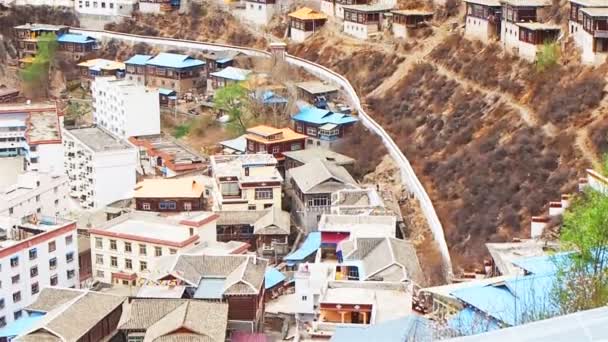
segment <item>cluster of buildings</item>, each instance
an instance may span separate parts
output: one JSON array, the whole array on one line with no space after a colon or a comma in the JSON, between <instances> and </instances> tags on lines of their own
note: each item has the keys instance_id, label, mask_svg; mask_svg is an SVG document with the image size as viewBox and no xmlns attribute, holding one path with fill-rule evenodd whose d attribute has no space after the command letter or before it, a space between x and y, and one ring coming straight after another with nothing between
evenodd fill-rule
<instances>
[{"instance_id":1,"label":"cluster of buildings","mask_svg":"<svg viewBox=\"0 0 608 342\"><path fill-rule=\"evenodd\" d=\"M485 42L499 40L507 50L516 54L523 58L534 61L542 44L555 42L567 34L571 36L581 53L581 59L582 63L599 65L604 62L608 53L606 33L608 29L608 5L604 1L584 0L574 0L570 1L569 21L566 33L560 25L550 23L548 14L553 2L542 0L528 0L524 1L506 0L472 0L466 2L465 35Z\"/></svg>"}]
</instances>

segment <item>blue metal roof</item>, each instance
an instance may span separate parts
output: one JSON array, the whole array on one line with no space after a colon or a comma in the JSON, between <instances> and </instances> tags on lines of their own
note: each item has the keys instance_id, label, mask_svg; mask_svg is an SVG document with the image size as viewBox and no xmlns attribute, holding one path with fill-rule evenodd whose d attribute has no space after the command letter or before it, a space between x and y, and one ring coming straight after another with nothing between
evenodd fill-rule
<instances>
[{"instance_id":1,"label":"blue metal roof","mask_svg":"<svg viewBox=\"0 0 608 342\"><path fill-rule=\"evenodd\" d=\"M550 297L555 280L555 275L544 275L540 276L532 275L521 277L515 277L509 280L502 282L475 287L470 287L457 290L451 293L455 297L489 316L510 326L521 324L525 320L524 314L538 314L551 313L556 309Z\"/></svg>"},{"instance_id":2,"label":"blue metal roof","mask_svg":"<svg viewBox=\"0 0 608 342\"><path fill-rule=\"evenodd\" d=\"M525 270L530 273L537 275L542 275L555 274L558 270L558 268L566 263L570 262L570 257L569 259L570 252L566 253L558 253L554 255L546 255L534 257L527 257L514 260L513 264Z\"/></svg>"},{"instance_id":3,"label":"blue metal roof","mask_svg":"<svg viewBox=\"0 0 608 342\"><path fill-rule=\"evenodd\" d=\"M176 93L175 90L163 88L158 88L159 94L168 96L177 94Z\"/></svg>"},{"instance_id":4,"label":"blue metal roof","mask_svg":"<svg viewBox=\"0 0 608 342\"><path fill-rule=\"evenodd\" d=\"M310 232L307 237L303 244L294 252L284 257L284 260L289 261L302 261L309 256L315 252L320 248L321 244L321 232Z\"/></svg>"},{"instance_id":5,"label":"blue metal roof","mask_svg":"<svg viewBox=\"0 0 608 342\"><path fill-rule=\"evenodd\" d=\"M194 295L193 298L200 299L221 299L223 294L224 290L225 279L221 278L203 278L199 283Z\"/></svg>"},{"instance_id":6,"label":"blue metal roof","mask_svg":"<svg viewBox=\"0 0 608 342\"><path fill-rule=\"evenodd\" d=\"M501 327L492 319L490 319L471 308L467 307L451 318L447 322L448 326L456 331L461 335L465 336L478 334L498 329Z\"/></svg>"},{"instance_id":7,"label":"blue metal roof","mask_svg":"<svg viewBox=\"0 0 608 342\"><path fill-rule=\"evenodd\" d=\"M154 56L148 55L136 54L123 63L128 64L142 65L142 66L146 64L148 60L149 60Z\"/></svg>"},{"instance_id":8,"label":"blue metal roof","mask_svg":"<svg viewBox=\"0 0 608 342\"><path fill-rule=\"evenodd\" d=\"M347 114L337 113L311 106L307 106L300 109L300 112L293 116L292 119L297 121L301 121L318 125L331 124L339 125L355 123L359 120Z\"/></svg>"},{"instance_id":9,"label":"blue metal roof","mask_svg":"<svg viewBox=\"0 0 608 342\"><path fill-rule=\"evenodd\" d=\"M187 68L201 66L205 64L205 62L191 57L186 55L169 53L160 53L151 59L146 62L146 65L151 65L164 67L177 68Z\"/></svg>"},{"instance_id":10,"label":"blue metal roof","mask_svg":"<svg viewBox=\"0 0 608 342\"><path fill-rule=\"evenodd\" d=\"M32 312L25 315L21 318L15 321L0 329L0 337L14 337L19 335L25 332L35 325L39 321L44 317L45 313L36 312Z\"/></svg>"},{"instance_id":11,"label":"blue metal roof","mask_svg":"<svg viewBox=\"0 0 608 342\"><path fill-rule=\"evenodd\" d=\"M428 342L432 341L432 330L428 320L422 317L413 315L409 315L402 318L384 322L373 325L361 327L351 326L338 326L335 331L330 341L333 342L351 342L390 341L405 341Z\"/></svg>"},{"instance_id":12,"label":"blue metal roof","mask_svg":"<svg viewBox=\"0 0 608 342\"><path fill-rule=\"evenodd\" d=\"M91 37L83 35L77 34L66 33L58 37L57 41L61 43L74 43L81 44L94 43L95 39Z\"/></svg>"},{"instance_id":13,"label":"blue metal roof","mask_svg":"<svg viewBox=\"0 0 608 342\"><path fill-rule=\"evenodd\" d=\"M271 288L275 286L286 279L286 276L275 268L271 267L266 268L265 277L265 289L267 289Z\"/></svg>"},{"instance_id":14,"label":"blue metal roof","mask_svg":"<svg viewBox=\"0 0 608 342\"><path fill-rule=\"evenodd\" d=\"M243 69L230 66L219 71L209 74L212 76L231 80L238 81L245 81L251 72L250 70Z\"/></svg>"},{"instance_id":15,"label":"blue metal roof","mask_svg":"<svg viewBox=\"0 0 608 342\"><path fill-rule=\"evenodd\" d=\"M281 96L275 94L275 93L271 91L267 91L262 94L262 103L265 104L284 104L289 103L287 99Z\"/></svg>"}]
</instances>

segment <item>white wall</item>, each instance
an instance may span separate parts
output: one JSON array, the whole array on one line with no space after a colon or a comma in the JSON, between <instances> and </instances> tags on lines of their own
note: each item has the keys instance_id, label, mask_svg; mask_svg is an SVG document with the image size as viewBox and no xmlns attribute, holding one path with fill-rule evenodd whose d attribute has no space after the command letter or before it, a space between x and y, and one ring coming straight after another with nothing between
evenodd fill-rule
<instances>
[{"instance_id":1,"label":"white wall","mask_svg":"<svg viewBox=\"0 0 608 342\"><path fill-rule=\"evenodd\" d=\"M581 51L581 62L585 64L595 65L599 65L603 63L607 60L608 53L602 52L593 52L593 42L594 40L592 35L583 29L582 25L575 22L570 21L571 29L576 30L572 34L576 44Z\"/></svg>"},{"instance_id":2,"label":"white wall","mask_svg":"<svg viewBox=\"0 0 608 342\"><path fill-rule=\"evenodd\" d=\"M37 298L37 294L32 295L31 290L31 285L37 282L41 291L43 287L50 286L50 279L52 275L57 275L59 287L78 287L79 282L78 269L78 246L75 225L73 230L52 238L47 239L41 243L24 247L19 251L6 257L0 259L0 280L2 284L1 298L4 298L5 308L0 311L0 316L5 316L7 324L9 324L14 321L14 312L20 310L29 305ZM36 247L37 252L37 256L35 260L30 260L29 255L29 250ZM19 263L17 267L11 267L10 260L12 256L18 256ZM57 258L57 265L55 269L50 269L49 264L49 260L54 257ZM38 275L34 277L30 277L30 269L34 266L38 266ZM20 292L21 296L21 300L15 304L13 301L13 293ZM49 253L48 244L51 241L55 241L56 245L55 251ZM75 270L75 276L71 279L67 279L67 270ZM65 254L73 252L73 261L67 263ZM12 284L12 276L19 275L20 279L17 284ZM65 237L69 235L72 236L72 243L67 246Z\"/></svg>"},{"instance_id":3,"label":"white wall","mask_svg":"<svg viewBox=\"0 0 608 342\"><path fill-rule=\"evenodd\" d=\"M513 23L503 20L501 27L501 41L506 50L511 53L516 52L513 50L519 48L519 27Z\"/></svg>"},{"instance_id":4,"label":"white wall","mask_svg":"<svg viewBox=\"0 0 608 342\"><path fill-rule=\"evenodd\" d=\"M74 7L77 13L85 14L103 16L130 16L135 4L138 3L134 0L74 0Z\"/></svg>"},{"instance_id":5,"label":"white wall","mask_svg":"<svg viewBox=\"0 0 608 342\"><path fill-rule=\"evenodd\" d=\"M65 174L64 163L64 149L61 142L56 144L45 144L37 145L37 150L38 160L37 167L31 169L58 174ZM37 164L31 164L31 167L35 166Z\"/></svg>"},{"instance_id":6,"label":"white wall","mask_svg":"<svg viewBox=\"0 0 608 342\"><path fill-rule=\"evenodd\" d=\"M295 42L304 42L307 38L313 34L313 32L311 31L307 32L303 30L297 29L296 29L292 27L290 30L290 35L291 33L290 39Z\"/></svg>"},{"instance_id":7,"label":"white wall","mask_svg":"<svg viewBox=\"0 0 608 342\"><path fill-rule=\"evenodd\" d=\"M407 28L404 24L394 23L393 22L392 29L393 35L397 38L407 39L408 36L408 32Z\"/></svg>"},{"instance_id":8,"label":"white wall","mask_svg":"<svg viewBox=\"0 0 608 342\"><path fill-rule=\"evenodd\" d=\"M36 214L40 209L40 214L48 216L61 216L67 214L69 207L68 202L69 200L68 195L69 191L68 178L66 175L54 176L34 172L30 172L19 176L17 183L10 187L6 191L13 191L9 194L4 194L0 191L0 198L5 198L0 203L0 216L9 216L20 219L32 214Z\"/></svg>"},{"instance_id":9,"label":"white wall","mask_svg":"<svg viewBox=\"0 0 608 342\"><path fill-rule=\"evenodd\" d=\"M93 158L94 190L95 193L94 198L96 208L100 208L118 200L132 198L136 182L136 173L137 153L136 149L132 148L127 150L113 151L95 154Z\"/></svg>"},{"instance_id":10,"label":"white wall","mask_svg":"<svg viewBox=\"0 0 608 342\"><path fill-rule=\"evenodd\" d=\"M355 37L363 40L368 39L369 34L373 33L378 31L378 28L376 24L372 25L368 25L362 24L346 21L344 21L344 33L351 35Z\"/></svg>"},{"instance_id":11,"label":"white wall","mask_svg":"<svg viewBox=\"0 0 608 342\"><path fill-rule=\"evenodd\" d=\"M246 8L245 9L245 16L246 20L250 21L255 24L260 25L265 25L269 23L275 11L275 5L271 4L265 4L245 1Z\"/></svg>"},{"instance_id":12,"label":"white wall","mask_svg":"<svg viewBox=\"0 0 608 342\"><path fill-rule=\"evenodd\" d=\"M139 11L143 13L161 13L160 4L160 3L143 2L139 2Z\"/></svg>"},{"instance_id":13,"label":"white wall","mask_svg":"<svg viewBox=\"0 0 608 342\"><path fill-rule=\"evenodd\" d=\"M490 30L490 25L488 20L482 19L475 17L467 16L465 26L465 36L469 38L477 39L485 43L489 42Z\"/></svg>"},{"instance_id":14,"label":"white wall","mask_svg":"<svg viewBox=\"0 0 608 342\"><path fill-rule=\"evenodd\" d=\"M332 1L321 0L320 5L320 11L325 14L332 17L335 16L334 10L334 6Z\"/></svg>"},{"instance_id":15,"label":"white wall","mask_svg":"<svg viewBox=\"0 0 608 342\"><path fill-rule=\"evenodd\" d=\"M17 0L13 3L18 6L40 6L61 7L68 7L73 8L74 4L74 0ZM0 3L4 2L9 3L12 1L0 1Z\"/></svg>"}]
</instances>

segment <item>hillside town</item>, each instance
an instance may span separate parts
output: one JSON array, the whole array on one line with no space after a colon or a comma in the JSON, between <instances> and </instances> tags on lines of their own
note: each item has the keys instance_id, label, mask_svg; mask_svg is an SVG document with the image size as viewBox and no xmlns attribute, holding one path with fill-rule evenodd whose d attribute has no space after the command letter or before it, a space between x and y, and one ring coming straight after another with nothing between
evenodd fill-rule
<instances>
[{"instance_id":1,"label":"hillside town","mask_svg":"<svg viewBox=\"0 0 608 342\"><path fill-rule=\"evenodd\" d=\"M0 0L0 342L303 341L353 342L358 341L602 341L608 339L608 226L608 0L316 0L302 1L272 0Z\"/></svg>"}]
</instances>

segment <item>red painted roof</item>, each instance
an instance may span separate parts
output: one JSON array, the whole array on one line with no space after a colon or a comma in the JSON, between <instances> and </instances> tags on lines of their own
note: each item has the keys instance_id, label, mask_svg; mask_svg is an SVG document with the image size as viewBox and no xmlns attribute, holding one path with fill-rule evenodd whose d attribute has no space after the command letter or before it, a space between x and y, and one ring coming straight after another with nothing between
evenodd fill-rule
<instances>
[{"instance_id":1,"label":"red painted roof","mask_svg":"<svg viewBox=\"0 0 608 342\"><path fill-rule=\"evenodd\" d=\"M342 241L346 239L348 239L350 234L347 232L321 232L321 243L324 244L337 244Z\"/></svg>"},{"instance_id":2,"label":"red painted roof","mask_svg":"<svg viewBox=\"0 0 608 342\"><path fill-rule=\"evenodd\" d=\"M249 333L238 331L234 331L231 335L231 342L266 342L270 340L265 334L261 333Z\"/></svg>"}]
</instances>

